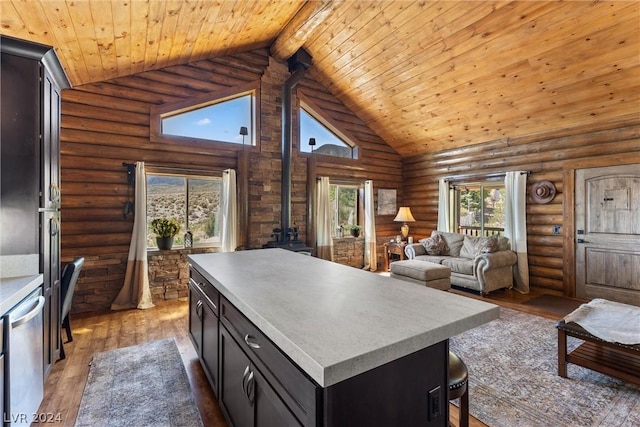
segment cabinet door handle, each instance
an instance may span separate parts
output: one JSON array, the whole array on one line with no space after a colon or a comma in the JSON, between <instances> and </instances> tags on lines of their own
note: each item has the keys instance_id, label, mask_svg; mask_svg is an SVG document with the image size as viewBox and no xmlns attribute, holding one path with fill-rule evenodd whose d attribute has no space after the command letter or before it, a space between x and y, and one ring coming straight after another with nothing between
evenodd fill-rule
<instances>
[{"instance_id":1,"label":"cabinet door handle","mask_svg":"<svg viewBox=\"0 0 640 427\"><path fill-rule=\"evenodd\" d=\"M50 183L49 194L49 198L51 202L56 202L59 200L60 194L60 190L58 185L54 183L52 183L51 185Z\"/></svg>"},{"instance_id":2,"label":"cabinet door handle","mask_svg":"<svg viewBox=\"0 0 640 427\"><path fill-rule=\"evenodd\" d=\"M249 374L247 381L247 397L249 402L251 406L253 406L255 393L255 384L254 373L251 371Z\"/></svg>"},{"instance_id":3,"label":"cabinet door handle","mask_svg":"<svg viewBox=\"0 0 640 427\"><path fill-rule=\"evenodd\" d=\"M50 227L50 234L51 236L55 236L59 234L60 228L58 219L55 216L51 218Z\"/></svg>"},{"instance_id":4,"label":"cabinet door handle","mask_svg":"<svg viewBox=\"0 0 640 427\"><path fill-rule=\"evenodd\" d=\"M242 385L242 389L245 396L248 396L247 387L247 378L250 371L250 367L248 364L245 369L243 374Z\"/></svg>"},{"instance_id":5,"label":"cabinet door handle","mask_svg":"<svg viewBox=\"0 0 640 427\"><path fill-rule=\"evenodd\" d=\"M245 343L249 346L255 349L260 349L261 347L259 344L251 340L254 338L252 337L248 334L246 334L244 338Z\"/></svg>"},{"instance_id":6,"label":"cabinet door handle","mask_svg":"<svg viewBox=\"0 0 640 427\"><path fill-rule=\"evenodd\" d=\"M196 313L199 319L202 320L202 307L203 305L202 300L198 300L196 304Z\"/></svg>"}]
</instances>

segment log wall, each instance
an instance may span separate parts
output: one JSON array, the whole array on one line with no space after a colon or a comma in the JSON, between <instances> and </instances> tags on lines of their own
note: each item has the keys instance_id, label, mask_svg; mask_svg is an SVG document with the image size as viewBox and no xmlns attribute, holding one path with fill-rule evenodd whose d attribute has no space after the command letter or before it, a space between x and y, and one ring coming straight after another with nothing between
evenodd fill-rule
<instances>
[{"instance_id":1,"label":"log wall","mask_svg":"<svg viewBox=\"0 0 640 427\"><path fill-rule=\"evenodd\" d=\"M527 231L530 284L546 293L569 296L575 296L573 214L574 169L640 163L640 121L634 120L615 128L581 133L579 129L552 132L544 136L521 138L508 138L472 146L404 159L405 196L417 221L411 225L411 232L419 238L430 235L431 231L437 228L438 192L438 179L460 176L478 176L515 170L529 170L527 193L534 183L547 180L553 182L558 192L549 204L535 204L528 195L527 206ZM553 234L554 225L561 225L560 234Z\"/></svg>"},{"instance_id":2,"label":"log wall","mask_svg":"<svg viewBox=\"0 0 640 427\"><path fill-rule=\"evenodd\" d=\"M272 228L280 226L281 137L281 87L289 75L286 65L273 61L264 49L192 63L81 86L63 91L61 140L62 216L62 264L82 255L86 260L74 297L73 312L107 310L123 283L134 217L122 215L125 202L133 199L133 189L127 187L127 177L123 162L145 161L145 165L215 171L237 168L239 190L245 185L247 204L243 232L246 248L259 248L271 239ZM155 107L250 82L260 82L260 116L259 143L244 154L238 153L243 147L215 144L154 142L150 136L150 111ZM313 79L306 77L296 89L342 127L361 147L361 159L353 162L334 162L331 158L317 160L317 173L335 179L363 180L372 179L376 188L395 188L401 197L402 173L401 158L379 137ZM299 227L301 238L306 239L309 203L307 195L307 162L309 155L297 151L297 132L293 134L292 222ZM397 229L392 216L376 217L378 239L382 242ZM163 297L180 296L180 292L168 292L165 285L151 284L163 292Z\"/></svg>"}]
</instances>

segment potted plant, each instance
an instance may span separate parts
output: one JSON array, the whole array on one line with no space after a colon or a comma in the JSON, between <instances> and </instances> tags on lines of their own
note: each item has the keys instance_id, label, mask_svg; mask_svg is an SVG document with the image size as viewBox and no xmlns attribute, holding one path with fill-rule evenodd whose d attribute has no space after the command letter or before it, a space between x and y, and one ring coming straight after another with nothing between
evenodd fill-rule
<instances>
[{"instance_id":1,"label":"potted plant","mask_svg":"<svg viewBox=\"0 0 640 427\"><path fill-rule=\"evenodd\" d=\"M173 218L169 219L163 217L155 219L151 222L151 229L156 235L156 241L159 250L170 250L172 246L174 237L178 232L180 228L180 224Z\"/></svg>"},{"instance_id":2,"label":"potted plant","mask_svg":"<svg viewBox=\"0 0 640 427\"><path fill-rule=\"evenodd\" d=\"M359 237L360 233L361 227L357 225L353 225L351 228L351 235L356 238Z\"/></svg>"}]
</instances>

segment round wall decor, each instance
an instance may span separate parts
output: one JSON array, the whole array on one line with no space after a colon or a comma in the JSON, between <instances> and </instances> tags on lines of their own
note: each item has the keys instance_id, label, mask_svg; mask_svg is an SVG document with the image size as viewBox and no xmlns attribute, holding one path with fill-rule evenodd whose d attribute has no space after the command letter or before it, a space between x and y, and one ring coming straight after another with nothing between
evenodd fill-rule
<instances>
[{"instance_id":1,"label":"round wall decor","mask_svg":"<svg viewBox=\"0 0 640 427\"><path fill-rule=\"evenodd\" d=\"M549 181L542 181L533 184L531 188L531 197L534 202L540 204L544 204L548 203L555 197L556 193L556 189L553 183Z\"/></svg>"}]
</instances>

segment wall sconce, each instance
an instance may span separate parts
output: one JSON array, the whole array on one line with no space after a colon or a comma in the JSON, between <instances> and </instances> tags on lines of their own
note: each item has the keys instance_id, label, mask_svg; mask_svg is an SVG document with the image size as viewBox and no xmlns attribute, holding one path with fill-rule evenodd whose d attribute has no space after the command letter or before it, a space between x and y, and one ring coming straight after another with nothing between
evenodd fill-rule
<instances>
[{"instance_id":1,"label":"wall sconce","mask_svg":"<svg viewBox=\"0 0 640 427\"><path fill-rule=\"evenodd\" d=\"M316 139L314 138L310 138L308 143L311 148L311 152L312 154L314 150L314 146L316 145Z\"/></svg>"},{"instance_id":2,"label":"wall sconce","mask_svg":"<svg viewBox=\"0 0 640 427\"><path fill-rule=\"evenodd\" d=\"M248 128L243 126L243 127L240 128L239 134L242 135L242 143L244 149L245 140L245 136L249 135L248 134Z\"/></svg>"},{"instance_id":3,"label":"wall sconce","mask_svg":"<svg viewBox=\"0 0 640 427\"><path fill-rule=\"evenodd\" d=\"M400 207L396 216L394 219L395 222L401 222L405 223L401 227L401 231L403 238L403 240L407 240L409 231L409 226L408 228L407 222L414 222L416 221L411 212L410 207Z\"/></svg>"}]
</instances>

